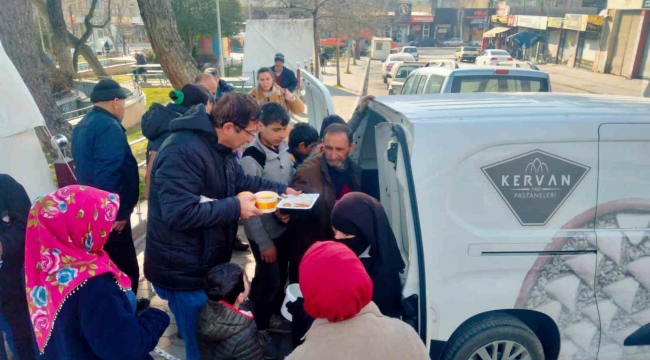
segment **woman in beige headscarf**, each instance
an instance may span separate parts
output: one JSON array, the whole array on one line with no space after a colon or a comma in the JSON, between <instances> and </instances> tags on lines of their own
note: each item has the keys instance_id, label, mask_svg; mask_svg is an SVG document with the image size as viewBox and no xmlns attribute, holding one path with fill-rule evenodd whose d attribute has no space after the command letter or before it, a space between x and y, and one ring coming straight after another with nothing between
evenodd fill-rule
<instances>
[{"instance_id":1,"label":"woman in beige headscarf","mask_svg":"<svg viewBox=\"0 0 650 360\"><path fill-rule=\"evenodd\" d=\"M257 78L258 82L258 86L248 93L255 98L259 105L260 105L270 102L276 102L282 105L286 110L296 114L302 114L305 110L305 106L303 102L287 89L283 89L279 85L275 84L273 73L270 68L262 68L258 70Z\"/></svg>"}]
</instances>

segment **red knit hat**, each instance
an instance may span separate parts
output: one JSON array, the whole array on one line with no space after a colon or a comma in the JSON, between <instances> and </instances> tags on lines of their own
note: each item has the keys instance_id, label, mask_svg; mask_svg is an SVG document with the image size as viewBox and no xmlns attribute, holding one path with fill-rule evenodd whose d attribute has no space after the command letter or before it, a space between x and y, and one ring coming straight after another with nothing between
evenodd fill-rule
<instances>
[{"instance_id":1,"label":"red knit hat","mask_svg":"<svg viewBox=\"0 0 650 360\"><path fill-rule=\"evenodd\" d=\"M373 284L362 263L348 247L340 243L328 241L315 243L305 254L300 265L300 288L305 300L304 310L313 318L325 318L332 322L337 322L353 318L372 300Z\"/></svg>"}]
</instances>

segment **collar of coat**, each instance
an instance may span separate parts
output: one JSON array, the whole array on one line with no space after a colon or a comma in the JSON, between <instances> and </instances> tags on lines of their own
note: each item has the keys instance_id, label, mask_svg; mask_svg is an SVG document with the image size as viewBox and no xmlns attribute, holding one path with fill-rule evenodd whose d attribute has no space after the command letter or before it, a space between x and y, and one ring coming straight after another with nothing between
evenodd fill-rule
<instances>
[{"instance_id":1,"label":"collar of coat","mask_svg":"<svg viewBox=\"0 0 650 360\"><path fill-rule=\"evenodd\" d=\"M330 327L335 327L339 324L364 316L384 317L375 303L372 300L369 304L362 308L360 312L356 316L351 319L345 320L338 323L332 323L327 320L323 318L315 319L312 325L308 331L301 340L305 340L311 335L315 336L314 339L316 339L319 328Z\"/></svg>"},{"instance_id":2,"label":"collar of coat","mask_svg":"<svg viewBox=\"0 0 650 360\"><path fill-rule=\"evenodd\" d=\"M105 109L98 106L93 106L92 111L95 111L103 114L111 118L120 124L120 125L125 132L126 130L122 125L118 118L113 114Z\"/></svg>"}]
</instances>

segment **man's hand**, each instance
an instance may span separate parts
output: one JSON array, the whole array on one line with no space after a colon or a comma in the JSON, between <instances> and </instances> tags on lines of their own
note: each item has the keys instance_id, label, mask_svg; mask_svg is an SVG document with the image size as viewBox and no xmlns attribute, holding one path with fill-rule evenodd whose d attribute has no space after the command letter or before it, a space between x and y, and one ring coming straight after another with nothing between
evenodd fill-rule
<instances>
[{"instance_id":1,"label":"man's hand","mask_svg":"<svg viewBox=\"0 0 650 360\"><path fill-rule=\"evenodd\" d=\"M290 221L290 215L284 214L281 213L279 209L278 208L275 212L275 216L282 222L286 224Z\"/></svg>"},{"instance_id":2,"label":"man's hand","mask_svg":"<svg viewBox=\"0 0 650 360\"><path fill-rule=\"evenodd\" d=\"M364 97L359 108L360 113L364 113L370 101L374 100L375 98L375 96L371 95L367 95L369 96Z\"/></svg>"},{"instance_id":3,"label":"man's hand","mask_svg":"<svg viewBox=\"0 0 650 360\"><path fill-rule=\"evenodd\" d=\"M277 258L277 251L275 245L272 245L270 248L265 251L261 252L261 258L264 262L268 263L272 263L276 262Z\"/></svg>"},{"instance_id":4,"label":"man's hand","mask_svg":"<svg viewBox=\"0 0 650 360\"><path fill-rule=\"evenodd\" d=\"M242 220L244 220L253 217L257 217L263 215L263 212L255 206L255 200L256 198L254 194L249 194L247 195L243 195L238 198L240 202L240 209L241 211L240 216Z\"/></svg>"},{"instance_id":5,"label":"man's hand","mask_svg":"<svg viewBox=\"0 0 650 360\"><path fill-rule=\"evenodd\" d=\"M287 89L284 89L284 96L286 100L290 101L294 101L295 99L295 95Z\"/></svg>"},{"instance_id":6,"label":"man's hand","mask_svg":"<svg viewBox=\"0 0 650 360\"><path fill-rule=\"evenodd\" d=\"M287 187L286 192L287 195L298 195L302 194L302 191L299 191L289 187Z\"/></svg>"},{"instance_id":7,"label":"man's hand","mask_svg":"<svg viewBox=\"0 0 650 360\"><path fill-rule=\"evenodd\" d=\"M314 152L315 154L319 154L323 152L323 143L320 143L314 147Z\"/></svg>"},{"instance_id":8,"label":"man's hand","mask_svg":"<svg viewBox=\"0 0 650 360\"><path fill-rule=\"evenodd\" d=\"M127 223L127 220L124 220L120 221L115 221L114 225L113 223L112 231L114 231L121 232L125 227Z\"/></svg>"}]
</instances>

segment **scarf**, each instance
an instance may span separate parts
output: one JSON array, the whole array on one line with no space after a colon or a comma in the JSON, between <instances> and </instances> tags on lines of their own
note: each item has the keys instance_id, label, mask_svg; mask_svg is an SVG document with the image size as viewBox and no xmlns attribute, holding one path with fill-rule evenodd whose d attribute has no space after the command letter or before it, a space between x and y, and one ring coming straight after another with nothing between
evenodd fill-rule
<instances>
[{"instance_id":1,"label":"scarf","mask_svg":"<svg viewBox=\"0 0 650 360\"><path fill-rule=\"evenodd\" d=\"M25 260L25 273L26 289L29 311L39 351L43 354L53 328L56 317L68 296L93 277L108 273L113 274L119 286L125 291L132 287L129 278L115 266L103 249L116 218L119 207L119 196L93 188L75 185L63 188L36 200L29 213L26 235Z\"/></svg>"},{"instance_id":2,"label":"scarf","mask_svg":"<svg viewBox=\"0 0 650 360\"><path fill-rule=\"evenodd\" d=\"M0 233L2 233L5 227L10 224L14 224L25 227L30 206L30 200L24 188L15 180L11 176L4 174L0 174Z\"/></svg>"},{"instance_id":3,"label":"scarf","mask_svg":"<svg viewBox=\"0 0 650 360\"><path fill-rule=\"evenodd\" d=\"M338 322L353 318L372 300L373 292L373 283L363 265L353 252L344 245L329 241L317 243L310 247L301 261L299 270L300 288L305 301L304 309L313 318L325 318L331 322Z\"/></svg>"},{"instance_id":4,"label":"scarf","mask_svg":"<svg viewBox=\"0 0 650 360\"><path fill-rule=\"evenodd\" d=\"M397 242L384 209L378 201L370 196L359 192L352 192L345 195L336 203L332 212L332 227L346 234L355 236L349 245L355 252L359 251L360 244L369 244L370 248L369 256L373 259L373 269L367 270L374 274L381 267L398 273L403 271L405 267ZM347 240L340 240L340 242L347 245Z\"/></svg>"}]
</instances>

